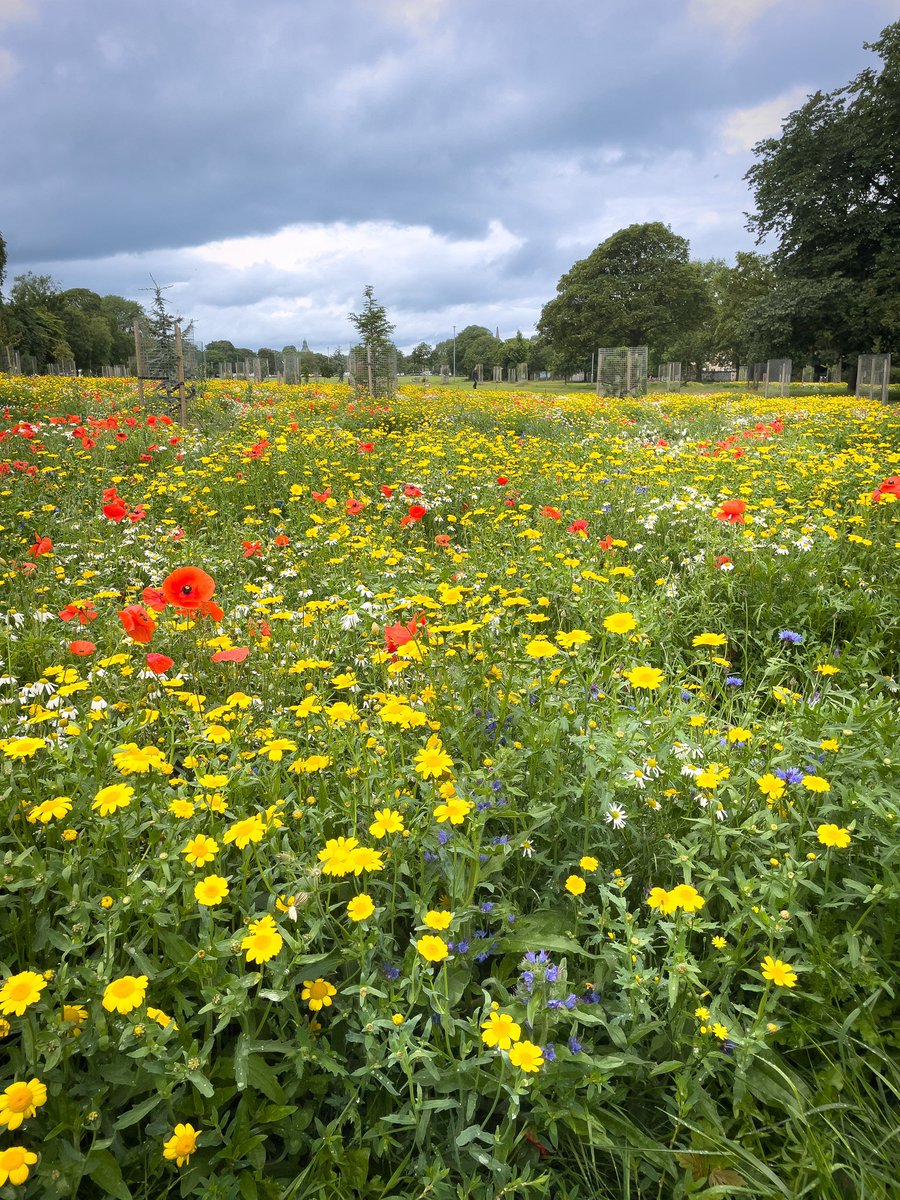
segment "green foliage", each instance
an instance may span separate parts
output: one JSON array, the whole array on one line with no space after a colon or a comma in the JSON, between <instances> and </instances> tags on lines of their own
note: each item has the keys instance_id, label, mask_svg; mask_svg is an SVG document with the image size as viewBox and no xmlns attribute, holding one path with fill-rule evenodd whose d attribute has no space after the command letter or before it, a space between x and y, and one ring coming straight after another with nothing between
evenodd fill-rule
<instances>
[{"instance_id":1,"label":"green foliage","mask_svg":"<svg viewBox=\"0 0 900 1200\"><path fill-rule=\"evenodd\" d=\"M851 351L891 349L900 333L900 217L896 200L900 187L900 175L895 148L895 131L900 125L900 22L895 22L869 47L883 60L880 71L868 67L847 85L830 93L817 92L785 120L780 137L763 140L755 149L757 160L747 174L757 205L750 224L761 240L774 234L779 243L773 258L789 294L787 310L767 314L785 330L785 344L806 351L814 334L822 347L837 345ZM817 288L826 290L824 302L810 303Z\"/></svg>"},{"instance_id":2,"label":"green foliage","mask_svg":"<svg viewBox=\"0 0 900 1200\"><path fill-rule=\"evenodd\" d=\"M686 334L704 319L708 305L708 292L701 268L688 260L689 243L660 222L630 226L612 235L584 260L579 260L558 282L557 297L544 306L537 328L567 364L584 369L598 346L649 345L652 357L657 359L665 345Z\"/></svg>"}]
</instances>

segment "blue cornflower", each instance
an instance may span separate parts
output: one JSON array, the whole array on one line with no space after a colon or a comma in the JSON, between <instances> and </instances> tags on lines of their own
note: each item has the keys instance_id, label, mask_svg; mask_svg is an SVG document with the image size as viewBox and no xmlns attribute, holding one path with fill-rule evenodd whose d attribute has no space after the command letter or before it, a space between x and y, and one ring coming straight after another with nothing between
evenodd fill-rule
<instances>
[{"instance_id":1,"label":"blue cornflower","mask_svg":"<svg viewBox=\"0 0 900 1200\"><path fill-rule=\"evenodd\" d=\"M480 813L486 811L492 807L492 802L489 800L485 800L483 801L479 801L476 805L476 813Z\"/></svg>"},{"instance_id":2,"label":"blue cornflower","mask_svg":"<svg viewBox=\"0 0 900 1200\"><path fill-rule=\"evenodd\" d=\"M742 687L745 681L739 676L730 675L725 678L725 685L732 687Z\"/></svg>"},{"instance_id":3,"label":"blue cornflower","mask_svg":"<svg viewBox=\"0 0 900 1200\"><path fill-rule=\"evenodd\" d=\"M801 769L794 767L789 767L785 769L776 769L775 775L788 784L798 784L803 780L804 773Z\"/></svg>"},{"instance_id":4,"label":"blue cornflower","mask_svg":"<svg viewBox=\"0 0 900 1200\"><path fill-rule=\"evenodd\" d=\"M693 693L683 688L680 693L682 701L689 702L693 700Z\"/></svg>"},{"instance_id":5,"label":"blue cornflower","mask_svg":"<svg viewBox=\"0 0 900 1200\"><path fill-rule=\"evenodd\" d=\"M465 954L469 950L470 944L468 940L464 939L457 943L456 948L456 953Z\"/></svg>"},{"instance_id":6,"label":"blue cornflower","mask_svg":"<svg viewBox=\"0 0 900 1200\"><path fill-rule=\"evenodd\" d=\"M492 791L497 792L501 790L502 786L502 782L499 780L492 781L490 786Z\"/></svg>"},{"instance_id":7,"label":"blue cornflower","mask_svg":"<svg viewBox=\"0 0 900 1200\"><path fill-rule=\"evenodd\" d=\"M494 905L492 902L483 902L480 907L480 911L483 913L489 913L493 911Z\"/></svg>"},{"instance_id":8,"label":"blue cornflower","mask_svg":"<svg viewBox=\"0 0 900 1200\"><path fill-rule=\"evenodd\" d=\"M803 635L792 630L784 629L779 632L778 636L781 641L793 644L800 644L803 640Z\"/></svg>"},{"instance_id":9,"label":"blue cornflower","mask_svg":"<svg viewBox=\"0 0 900 1200\"><path fill-rule=\"evenodd\" d=\"M445 845L452 835L451 831L444 829L440 829L438 832L438 841L441 846Z\"/></svg>"},{"instance_id":10,"label":"blue cornflower","mask_svg":"<svg viewBox=\"0 0 900 1200\"><path fill-rule=\"evenodd\" d=\"M383 973L386 979L393 982L399 978L400 974L400 969L388 962L383 964Z\"/></svg>"},{"instance_id":11,"label":"blue cornflower","mask_svg":"<svg viewBox=\"0 0 900 1200\"><path fill-rule=\"evenodd\" d=\"M557 1010L562 1009L563 1005L563 1001L560 999L549 999L546 1006L550 1010Z\"/></svg>"},{"instance_id":12,"label":"blue cornflower","mask_svg":"<svg viewBox=\"0 0 900 1200\"><path fill-rule=\"evenodd\" d=\"M578 1000L577 994L571 993L564 999L563 1003L566 1009L572 1010L576 1007Z\"/></svg>"}]
</instances>

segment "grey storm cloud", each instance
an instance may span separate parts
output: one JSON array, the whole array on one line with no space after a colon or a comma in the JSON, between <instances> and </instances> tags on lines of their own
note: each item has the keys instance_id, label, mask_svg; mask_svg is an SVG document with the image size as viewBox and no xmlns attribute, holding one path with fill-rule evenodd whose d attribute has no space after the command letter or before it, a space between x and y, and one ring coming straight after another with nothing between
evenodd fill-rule
<instances>
[{"instance_id":1,"label":"grey storm cloud","mask_svg":"<svg viewBox=\"0 0 900 1200\"><path fill-rule=\"evenodd\" d=\"M895 14L887 0L642 0L556 0L478 0L259 0L252 6L228 0L134 6L103 0L0 0L0 228L8 244L11 272L47 270L63 283L141 298L151 270L206 327L205 336L259 344L296 340L301 319L314 336L334 342L348 338L346 316L367 281L409 326L400 342L442 337L459 322L531 326L564 270L617 228L636 220L663 219L690 239L694 254L728 256L751 245L742 216L752 203L742 179L754 136L767 136L808 91L838 87L870 60L863 48Z\"/></svg>"}]
</instances>

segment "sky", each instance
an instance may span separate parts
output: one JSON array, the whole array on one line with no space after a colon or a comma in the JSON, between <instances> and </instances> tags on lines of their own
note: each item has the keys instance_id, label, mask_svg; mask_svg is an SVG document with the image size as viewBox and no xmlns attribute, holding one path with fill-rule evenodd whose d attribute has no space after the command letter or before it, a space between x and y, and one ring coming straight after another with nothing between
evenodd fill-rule
<instances>
[{"instance_id":1,"label":"sky","mask_svg":"<svg viewBox=\"0 0 900 1200\"><path fill-rule=\"evenodd\" d=\"M724 257L755 247L745 223L753 200L743 179L758 139L778 134L783 118L816 90L831 91L879 60L862 47L898 16L896 0L280 0L157 0L142 4L108 0L0 0L0 227L9 257L5 289L24 270L50 274L62 286L123 295L146 305L155 279L201 343L223 338L252 349L307 343L315 350L346 349L354 335L347 314L361 308L366 283L389 312L398 345L433 344L470 324L529 335L562 274L617 230L632 223L660 220L689 240L693 258Z\"/></svg>"}]
</instances>

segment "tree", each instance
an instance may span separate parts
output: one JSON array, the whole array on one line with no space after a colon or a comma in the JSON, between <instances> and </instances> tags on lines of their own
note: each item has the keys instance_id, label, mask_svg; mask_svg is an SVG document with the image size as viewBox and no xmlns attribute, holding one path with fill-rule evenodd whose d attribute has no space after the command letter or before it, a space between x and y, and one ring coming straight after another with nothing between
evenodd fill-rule
<instances>
[{"instance_id":1,"label":"tree","mask_svg":"<svg viewBox=\"0 0 900 1200\"><path fill-rule=\"evenodd\" d=\"M388 319L386 309L374 299L373 285L366 285L364 292L365 302L361 313L349 313L349 320L357 331L365 348L369 391L373 397L376 393L376 372L377 360L391 344L390 335L395 327Z\"/></svg>"},{"instance_id":2,"label":"tree","mask_svg":"<svg viewBox=\"0 0 900 1200\"><path fill-rule=\"evenodd\" d=\"M45 367L47 363L72 358L72 350L67 340L66 328L60 314L60 286L48 275L37 275L27 272L14 278L6 317L11 342L24 353L34 358L39 368Z\"/></svg>"},{"instance_id":3,"label":"tree","mask_svg":"<svg viewBox=\"0 0 900 1200\"><path fill-rule=\"evenodd\" d=\"M586 258L577 262L559 281L556 297L545 305L537 326L565 370L585 369L598 345L648 345L656 356L664 345L695 326L697 309L706 301L703 277L689 260L689 243L661 222L632 225L612 235Z\"/></svg>"},{"instance_id":4,"label":"tree","mask_svg":"<svg viewBox=\"0 0 900 1200\"><path fill-rule=\"evenodd\" d=\"M795 308L791 323L801 341L835 340L848 350L887 350L900 336L900 158L895 147L900 124L900 20L886 28L877 42L865 45L883 60L881 72L868 68L843 87L830 93L817 92L783 122L781 136L760 141L753 150L757 160L746 175L754 193L756 210L748 220L760 243L773 234L779 241L772 259L783 295ZM823 307L819 290L804 285L813 281L827 290L831 301ZM802 350L804 345L795 343L786 348Z\"/></svg>"},{"instance_id":5,"label":"tree","mask_svg":"<svg viewBox=\"0 0 900 1200\"><path fill-rule=\"evenodd\" d=\"M1 233L0 236L0 304L2 304L2 287L5 279L5 275L7 260L7 245Z\"/></svg>"},{"instance_id":6,"label":"tree","mask_svg":"<svg viewBox=\"0 0 900 1200\"><path fill-rule=\"evenodd\" d=\"M145 351L151 377L160 379L163 383L167 394L171 396L177 385L177 364L178 360L175 333L175 325L180 318L173 316L168 309L163 293L163 289L153 279L154 295L147 321L147 326L150 342Z\"/></svg>"}]
</instances>

